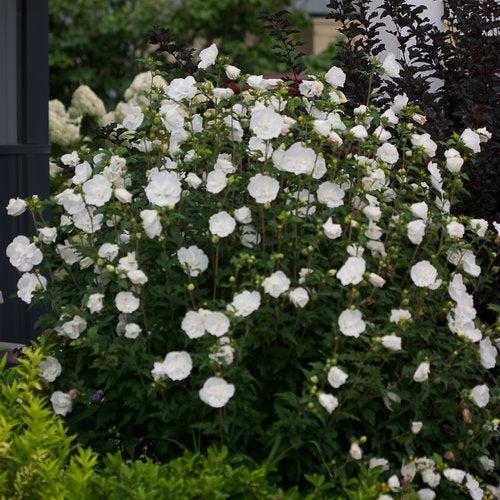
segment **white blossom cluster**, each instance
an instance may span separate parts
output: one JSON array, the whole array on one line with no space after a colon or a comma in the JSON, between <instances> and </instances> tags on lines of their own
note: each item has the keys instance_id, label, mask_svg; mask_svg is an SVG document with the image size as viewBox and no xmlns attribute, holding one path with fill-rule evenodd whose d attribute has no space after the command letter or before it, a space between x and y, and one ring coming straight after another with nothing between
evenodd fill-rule
<instances>
[{"instance_id":1,"label":"white blossom cluster","mask_svg":"<svg viewBox=\"0 0 500 500\"><path fill-rule=\"evenodd\" d=\"M263 316L270 333L278 324L281 315L297 318L297 334L303 314L315 315L319 330L327 317L329 327L322 334L332 337L332 358L311 373L313 384L309 408L334 418L359 382L355 367L340 358L344 351L377 353L393 364L403 355L407 361L398 378L416 388L430 383L443 369L443 360L408 350L411 325L429 316L441 330L436 335L448 335L452 352L472 348L477 356L477 373L495 369L499 339L478 319L471 290L489 264L474 250L480 246L487 249L500 230L500 224L451 214L451 205L461 188L461 171L465 158L478 151L491 134L485 129L468 129L450 141L443 150L420 126L425 120L402 94L385 109L362 104L349 113L342 90L346 74L335 66L323 76L308 76L293 90L285 81L247 74L238 89L188 77L167 80L147 72L136 77L113 116L126 131L126 144L93 151L74 151L59 158L59 181L53 197L55 215L50 226L40 223L36 237L17 236L6 249L11 264L23 273L18 284L18 296L28 304L39 291L73 280L83 302L63 305L53 331L67 349L103 318L112 323L114 336L136 342L152 337L162 322L155 319L162 309L175 308L172 326L162 332L166 345L177 344L176 350L155 351L149 370L154 384L180 384L204 372L203 381L194 384L200 401L219 409L238 396L239 388L227 380L245 357L239 349ZM414 459L388 481L392 492L419 474L426 487L418 492L419 499L434 499L441 476L431 459ZM492 398L486 383L463 388L456 398L484 409ZM480 498L478 481L461 469L444 469L445 479L465 486L472 498ZM71 106L83 113L104 114L102 106L86 89L80 89ZM72 398L57 390L51 397L55 410L63 415L72 410ZM20 216L28 208L36 214L33 200L12 199L7 208L9 215ZM214 44L200 53L199 69L206 70L216 63L218 50ZM395 383L387 386L383 401L389 412L402 401ZM62 372L55 358L46 359L41 376L50 383ZM382 64L388 76L398 75L397 63L389 57ZM360 459L364 452L356 442L349 451L351 458ZM226 74L232 80L241 77L240 69L227 65ZM407 422L415 436L426 424L418 421ZM151 305L151 290L161 294L164 303ZM386 466L384 458L373 464ZM87 277L79 285L77 276Z\"/></svg>"}]
</instances>

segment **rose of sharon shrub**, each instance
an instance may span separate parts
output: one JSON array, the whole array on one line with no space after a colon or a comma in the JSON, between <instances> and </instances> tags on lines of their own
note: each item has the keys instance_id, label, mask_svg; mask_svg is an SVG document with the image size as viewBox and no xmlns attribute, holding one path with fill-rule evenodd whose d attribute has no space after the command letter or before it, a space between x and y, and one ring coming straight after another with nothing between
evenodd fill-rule
<instances>
[{"instance_id":1,"label":"rose of sharon shrub","mask_svg":"<svg viewBox=\"0 0 500 500\"><path fill-rule=\"evenodd\" d=\"M355 460L373 459L374 467L382 463L393 491L412 481L422 489L422 498L433 498L434 491L483 491L496 458L494 440L498 435L498 390L494 374L498 344L493 328L481 322L474 308L474 292L492 278L493 241L500 227L490 228L485 221L450 214L452 206L463 194L460 166L473 152L469 144L479 147L485 135L473 130L439 145L411 119L419 110L402 99L388 110L362 105L352 114L346 112L343 71L337 67L303 85L246 75L237 89L226 89L209 73L216 57L213 47L202 56L202 73L172 80L166 87L155 87L126 114L107 140L63 156L52 199L42 204L52 208L52 221L43 223L38 199L25 202L38 222L39 237L14 240L8 251L11 261L22 273L18 294L23 301L48 301L53 311L43 319L44 337L63 371L50 385L57 408L81 439L100 450L120 448L125 455L165 458L177 455L181 447L202 448L217 440L258 460L269 458L289 480L319 469L332 473L338 463L349 469ZM440 476L447 464L463 472Z\"/></svg>"}]
</instances>

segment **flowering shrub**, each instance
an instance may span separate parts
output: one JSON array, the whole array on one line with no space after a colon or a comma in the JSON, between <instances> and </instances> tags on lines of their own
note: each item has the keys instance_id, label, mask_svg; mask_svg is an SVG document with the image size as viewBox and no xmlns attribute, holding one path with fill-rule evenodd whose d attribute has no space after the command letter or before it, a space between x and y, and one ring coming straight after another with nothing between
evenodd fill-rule
<instances>
[{"instance_id":1,"label":"flowering shrub","mask_svg":"<svg viewBox=\"0 0 500 500\"><path fill-rule=\"evenodd\" d=\"M362 459L387 474L389 491L404 491L412 481L423 499L466 492L479 499L493 480L499 391L494 378L497 350L494 327L481 323L474 308L474 294L495 273L493 242L499 229L478 218L450 216L450 208L462 195L462 165L488 139L489 131L468 129L439 145L419 127L423 115L401 94L385 109L362 103L351 114L345 111L345 72L334 66L326 74L287 81L240 74L239 69L225 65L214 44L201 52L197 72L170 80L128 101L120 124L108 126L92 145L62 156L51 200L12 200L7 209L12 216L31 210L39 232L33 239L18 235L6 250L12 264L22 272L18 294L23 301L49 303L51 310L42 320L44 343L53 349L40 374L52 390L51 404L83 441L100 450L120 448L127 456L172 457L184 447L199 449L221 441L231 450L274 463L289 481L322 467L324 473L342 475ZM388 74L397 72L397 63L389 59L384 65ZM44 221L42 208L51 207L52 221ZM373 61L373 72L385 71Z\"/></svg>"}]
</instances>

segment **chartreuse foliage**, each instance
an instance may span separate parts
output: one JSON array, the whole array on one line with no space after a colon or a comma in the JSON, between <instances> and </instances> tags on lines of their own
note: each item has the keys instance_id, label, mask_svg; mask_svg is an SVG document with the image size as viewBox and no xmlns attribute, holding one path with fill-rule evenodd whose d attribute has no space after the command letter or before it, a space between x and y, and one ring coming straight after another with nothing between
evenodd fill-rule
<instances>
[{"instance_id":1,"label":"chartreuse foliage","mask_svg":"<svg viewBox=\"0 0 500 500\"><path fill-rule=\"evenodd\" d=\"M207 455L187 453L165 464L158 464L148 461L125 462L119 454L109 454L101 461L94 451L75 445L73 436L69 436L61 418L53 413L43 394L38 365L44 357L40 349L25 349L16 368L5 369L6 356L2 359L0 378L0 497L12 499L101 499L129 498L149 500L170 498L219 500L226 499L263 499L286 500L326 498L375 499L384 487L378 479L378 472L361 468L360 477L338 483L327 482L322 475L314 475L307 478L310 484L309 493L300 494L297 488L284 492L275 485L269 466L247 467L242 461L229 456L226 448L208 450Z\"/></svg>"}]
</instances>

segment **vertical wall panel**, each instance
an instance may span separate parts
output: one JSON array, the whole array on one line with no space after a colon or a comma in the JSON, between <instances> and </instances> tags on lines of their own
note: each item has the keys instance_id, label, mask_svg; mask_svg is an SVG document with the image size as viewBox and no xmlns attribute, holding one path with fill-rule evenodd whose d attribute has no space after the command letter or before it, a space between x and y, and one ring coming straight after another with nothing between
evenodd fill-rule
<instances>
[{"instance_id":1,"label":"vertical wall panel","mask_svg":"<svg viewBox=\"0 0 500 500\"><path fill-rule=\"evenodd\" d=\"M17 57L16 15L17 5L17 0L1 0L0 5L0 109L3 116L0 120L0 144L17 144L17 65L16 61Z\"/></svg>"},{"instance_id":2,"label":"vertical wall panel","mask_svg":"<svg viewBox=\"0 0 500 500\"><path fill-rule=\"evenodd\" d=\"M4 300L0 307L0 342L24 343L35 336L36 309L31 309L15 297L19 273L11 267L5 254L6 245L18 234L30 235L33 231L29 213L18 217L10 217L6 215L5 207L9 199L15 197L27 197L37 193L42 199L49 195L49 178L48 161L50 149L48 143L48 0L0 0L0 287Z\"/></svg>"}]
</instances>

